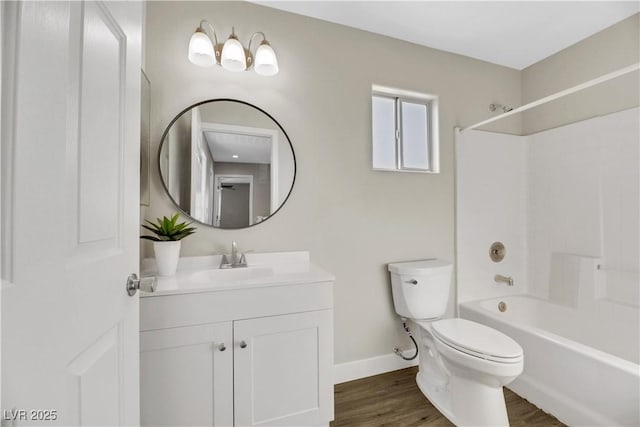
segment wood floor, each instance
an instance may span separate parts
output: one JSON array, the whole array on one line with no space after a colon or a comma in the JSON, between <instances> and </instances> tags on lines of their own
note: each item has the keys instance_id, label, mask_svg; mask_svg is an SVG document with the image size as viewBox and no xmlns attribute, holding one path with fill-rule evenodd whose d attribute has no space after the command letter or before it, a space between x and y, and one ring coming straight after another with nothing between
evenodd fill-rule
<instances>
[{"instance_id":1,"label":"wood floor","mask_svg":"<svg viewBox=\"0 0 640 427\"><path fill-rule=\"evenodd\" d=\"M335 385L335 420L330 427L375 426L403 427L420 426L453 426L426 398L417 387L415 379L418 367L413 367L341 384ZM505 388L505 398L511 427L528 426L565 426L561 422Z\"/></svg>"}]
</instances>

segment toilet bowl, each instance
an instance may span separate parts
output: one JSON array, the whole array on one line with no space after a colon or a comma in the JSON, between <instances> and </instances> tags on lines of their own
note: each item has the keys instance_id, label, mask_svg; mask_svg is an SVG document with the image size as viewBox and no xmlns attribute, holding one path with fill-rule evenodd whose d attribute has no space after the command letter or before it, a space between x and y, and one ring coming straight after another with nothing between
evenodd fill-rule
<instances>
[{"instance_id":1,"label":"toilet bowl","mask_svg":"<svg viewBox=\"0 0 640 427\"><path fill-rule=\"evenodd\" d=\"M419 329L419 371L416 378L419 388L434 406L453 423L460 426L509 426L502 387L515 379L523 370L523 352L518 343L506 335L487 326L463 319L440 319L447 307L452 268L451 264L438 260L426 260L414 262L389 264L396 312L405 319L410 319Z\"/></svg>"}]
</instances>

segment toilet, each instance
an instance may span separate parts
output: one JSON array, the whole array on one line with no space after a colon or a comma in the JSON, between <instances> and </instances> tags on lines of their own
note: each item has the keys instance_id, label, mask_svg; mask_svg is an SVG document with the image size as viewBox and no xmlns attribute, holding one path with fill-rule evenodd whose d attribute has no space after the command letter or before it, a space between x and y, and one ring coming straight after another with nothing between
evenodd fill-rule
<instances>
[{"instance_id":1,"label":"toilet","mask_svg":"<svg viewBox=\"0 0 640 427\"><path fill-rule=\"evenodd\" d=\"M453 265L441 260L430 259L419 261L387 264L391 279L394 304L398 315L414 323L419 328L419 370L416 380L421 391L434 406L453 423L459 426L509 426L502 387L515 379L523 371L523 350L517 342L504 334L487 326L460 318L442 319L448 303Z\"/></svg>"}]
</instances>

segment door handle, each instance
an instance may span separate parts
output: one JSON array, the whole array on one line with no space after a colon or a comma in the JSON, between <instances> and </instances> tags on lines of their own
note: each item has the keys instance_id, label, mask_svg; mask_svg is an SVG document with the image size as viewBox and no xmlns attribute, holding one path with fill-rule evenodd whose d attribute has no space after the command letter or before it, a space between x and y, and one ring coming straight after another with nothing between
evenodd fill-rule
<instances>
[{"instance_id":1,"label":"door handle","mask_svg":"<svg viewBox=\"0 0 640 427\"><path fill-rule=\"evenodd\" d=\"M243 340L244 341L241 341L239 345L241 349L242 348L243 349L247 347L247 343Z\"/></svg>"},{"instance_id":2,"label":"door handle","mask_svg":"<svg viewBox=\"0 0 640 427\"><path fill-rule=\"evenodd\" d=\"M155 292L157 288L157 279L155 276L140 278L138 278L137 274L133 273L127 278L126 289L128 296L134 296L138 289L147 292Z\"/></svg>"}]
</instances>

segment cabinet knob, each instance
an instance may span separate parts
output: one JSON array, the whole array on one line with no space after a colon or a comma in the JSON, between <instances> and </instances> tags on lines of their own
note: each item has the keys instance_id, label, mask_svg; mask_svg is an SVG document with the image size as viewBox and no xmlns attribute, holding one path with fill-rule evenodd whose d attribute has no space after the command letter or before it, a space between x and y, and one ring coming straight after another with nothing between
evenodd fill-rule
<instances>
[{"instance_id":1,"label":"cabinet knob","mask_svg":"<svg viewBox=\"0 0 640 427\"><path fill-rule=\"evenodd\" d=\"M218 347L219 351L223 352L224 351L226 350L226 347L224 343L221 343Z\"/></svg>"},{"instance_id":2,"label":"cabinet knob","mask_svg":"<svg viewBox=\"0 0 640 427\"><path fill-rule=\"evenodd\" d=\"M240 348L242 348L243 349L247 347L247 344L244 340L240 342Z\"/></svg>"}]
</instances>

